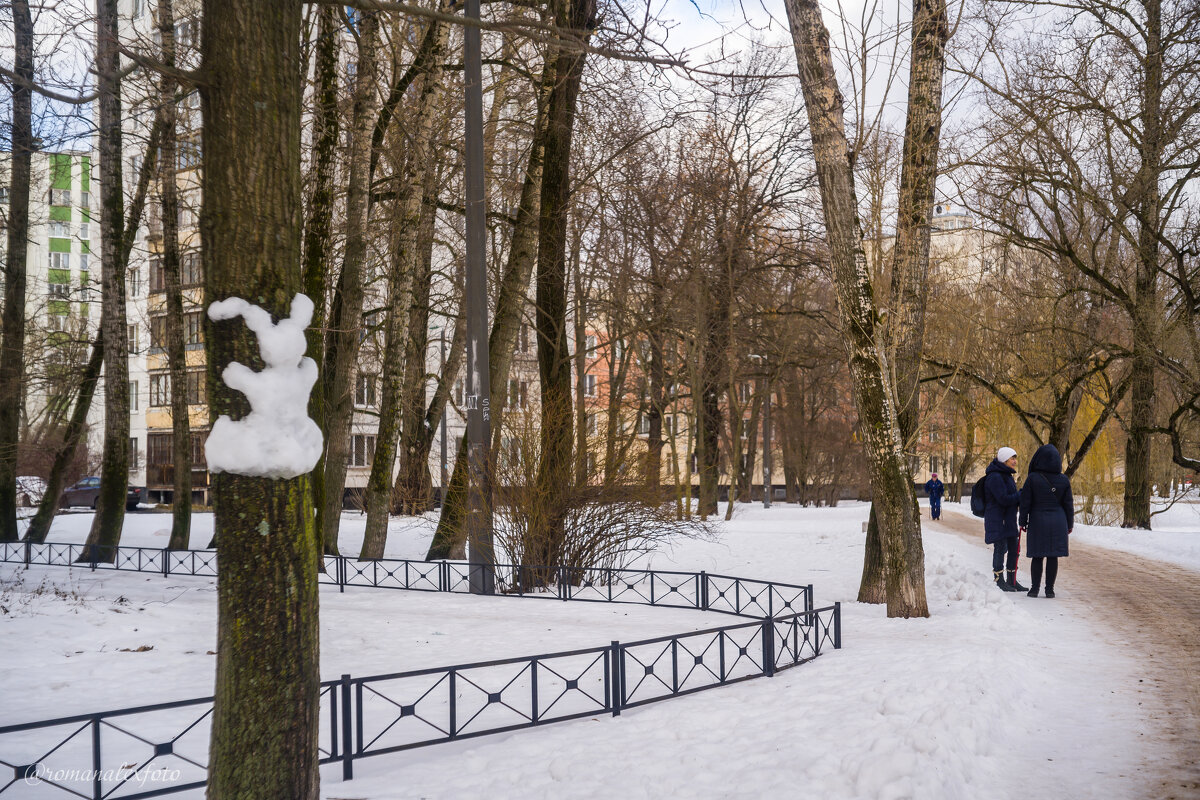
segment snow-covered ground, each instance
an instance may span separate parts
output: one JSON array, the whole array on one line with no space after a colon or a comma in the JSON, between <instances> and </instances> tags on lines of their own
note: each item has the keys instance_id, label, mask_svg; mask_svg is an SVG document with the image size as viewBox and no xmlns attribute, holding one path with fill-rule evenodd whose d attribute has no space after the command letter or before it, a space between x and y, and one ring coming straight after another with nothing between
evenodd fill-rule
<instances>
[{"instance_id":1,"label":"snow-covered ground","mask_svg":"<svg viewBox=\"0 0 1200 800\"><path fill-rule=\"evenodd\" d=\"M929 529L924 537L930 619L887 620L884 608L854 603L862 564L865 505L851 504L834 509L745 508L710 541L683 541L652 559L654 567L710 571L814 585L817 606L843 602L843 648L779 675L658 703L623 713L359 760L351 784L330 768L322 774L327 798L590 797L745 797L894 798L1141 797L1151 795L1136 768L1145 761L1155 733L1134 694L1120 689L1138 683L1138 654L1111 645L1102 620L1085 618L1074 610L1068 585L1054 602L1001 593L990 582L990 554L982 547ZM210 579L0 565L0 651L0 724L211 693L215 638L215 585ZM326 679L561 650L733 622L692 611L356 589L322 588L322 674ZM433 532L429 521L396 520L388 544L389 556L421 558ZM168 514L130 514L123 544L165 545ZM83 541L91 515L60 516L49 538L55 541ZM344 517L343 552L357 552L362 518ZM197 514L195 544L206 544L212 517ZM1166 550L1178 543L1154 532L1144 537ZM1101 542L1106 532L1076 530Z\"/></svg>"}]
</instances>

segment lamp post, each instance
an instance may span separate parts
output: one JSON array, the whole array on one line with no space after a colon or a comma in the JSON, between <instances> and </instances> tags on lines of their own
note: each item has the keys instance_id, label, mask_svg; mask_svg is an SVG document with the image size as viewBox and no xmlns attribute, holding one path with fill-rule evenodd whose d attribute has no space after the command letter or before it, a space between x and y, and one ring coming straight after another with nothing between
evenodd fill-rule
<instances>
[{"instance_id":1,"label":"lamp post","mask_svg":"<svg viewBox=\"0 0 1200 800\"><path fill-rule=\"evenodd\" d=\"M468 24L464 28L465 160L466 251L464 283L467 331L466 392L468 451L468 496L466 528L469 551L469 586L472 593L490 594L494 592L494 555L491 511L490 428L490 383L487 332L488 321L485 252L485 216L481 36L480 27ZM480 0L465 0L464 14L468 21L480 19Z\"/></svg>"}]
</instances>

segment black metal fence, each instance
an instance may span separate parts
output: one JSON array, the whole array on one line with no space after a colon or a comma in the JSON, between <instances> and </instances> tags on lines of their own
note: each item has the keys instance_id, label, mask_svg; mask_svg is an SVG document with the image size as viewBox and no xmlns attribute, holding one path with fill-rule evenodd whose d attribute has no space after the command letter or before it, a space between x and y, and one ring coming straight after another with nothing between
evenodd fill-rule
<instances>
[{"instance_id":1,"label":"black metal fence","mask_svg":"<svg viewBox=\"0 0 1200 800\"><path fill-rule=\"evenodd\" d=\"M816 658L826 646L841 647L840 604L814 610L811 588L710 574L645 570L562 569L549 590L521 591L521 567L499 566L496 585L510 596L671 606L757 617L754 621L636 641L555 653L356 678L349 675L321 683L320 763L341 765L342 779L351 780L356 759L600 714L620 715L622 710L758 677L766 677ZM0 794L24 797L145 798L204 786L213 700L208 697L0 727ZM216 552L119 548L112 563L79 561L82 545L0 545L0 560L35 565L67 565L171 574L216 575ZM431 591L467 592L468 565L455 562L367 561L328 556L322 583Z\"/></svg>"}]
</instances>

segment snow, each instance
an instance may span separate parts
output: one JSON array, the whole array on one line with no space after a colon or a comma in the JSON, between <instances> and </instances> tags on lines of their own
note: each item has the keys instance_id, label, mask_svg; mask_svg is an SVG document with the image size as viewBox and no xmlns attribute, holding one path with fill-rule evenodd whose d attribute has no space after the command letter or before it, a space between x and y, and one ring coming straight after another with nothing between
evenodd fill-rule
<instances>
[{"instance_id":1,"label":"snow","mask_svg":"<svg viewBox=\"0 0 1200 800\"><path fill-rule=\"evenodd\" d=\"M222 378L229 387L245 394L252 410L237 422L222 414L213 426L206 442L205 450L209 472L223 472L271 478L293 478L311 471L321 456L323 439L320 428L307 414L308 398L319 373L314 360L303 356L308 346L304 332L311 321L314 305L304 294L297 294L292 302L290 316L272 324L270 313L238 297L211 303L208 314L213 321L229 320L241 316L256 335L265 368L257 373L239 362L230 363L222 372Z\"/></svg>"},{"instance_id":2,"label":"snow","mask_svg":"<svg viewBox=\"0 0 1200 800\"><path fill-rule=\"evenodd\" d=\"M998 592L990 581L990 553L958 537L926 530L925 543L929 620L886 620L885 608L854 603L862 563L865 505L849 504L834 509L744 508L709 541L685 540L652 558L654 568L702 570L814 585L817 606L843 602L843 648L780 674L633 709L544 727L356 760L354 782L343 784L337 767L323 769L322 794L327 798L588 797L654 798L675 797L963 798L1150 796L1139 769L1151 756L1157 731L1137 692L1140 654L1113 645L1102 620L1086 618L1071 602L1069 585L1051 602ZM215 645L215 586L212 579L1 566L0 648L10 655L0 666L0 724L211 693ZM321 587L322 677L356 676L600 645L737 621L686 610L360 589ZM394 520L388 554L419 558L433 533L429 520ZM164 545L169 516L130 514L123 543ZM50 541L82 541L92 515L75 513L56 520ZM356 552L360 516L344 516L343 552ZM197 514L194 541L202 542L211 530L211 515Z\"/></svg>"}]
</instances>

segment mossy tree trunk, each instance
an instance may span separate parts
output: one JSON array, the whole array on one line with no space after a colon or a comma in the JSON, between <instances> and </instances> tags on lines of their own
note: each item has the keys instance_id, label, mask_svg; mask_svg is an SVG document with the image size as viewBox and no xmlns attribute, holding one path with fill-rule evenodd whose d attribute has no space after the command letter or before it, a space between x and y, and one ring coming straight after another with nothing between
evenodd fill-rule
<instances>
[{"instance_id":1,"label":"mossy tree trunk","mask_svg":"<svg viewBox=\"0 0 1200 800\"><path fill-rule=\"evenodd\" d=\"M314 800L319 796L318 750L319 674L317 571L320 553L307 477L271 479L222 473L212 479L218 555L218 648L207 796L211 798ZM208 301L242 296L278 317L287 316L293 296L301 290L301 6L286 0L204 0L202 62L208 81L202 88L205 154L201 227ZM249 411L246 399L217 378L233 360L261 369L257 338L238 320L207 324L210 412L239 418Z\"/></svg>"},{"instance_id":2,"label":"mossy tree trunk","mask_svg":"<svg viewBox=\"0 0 1200 800\"><path fill-rule=\"evenodd\" d=\"M844 102L838 85L826 29L817 0L786 0L786 9L796 51L797 64L809 122L842 331L850 357L850 368L861 433L865 443L875 509L879 523L889 617L929 616L924 581L923 548L914 490L908 475L889 377L879 339L879 322L859 223L851 152L844 128Z\"/></svg>"}]
</instances>

